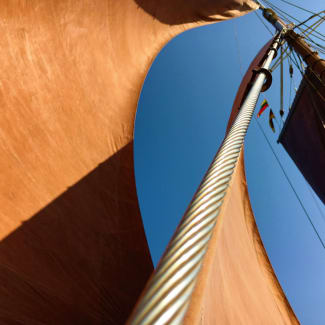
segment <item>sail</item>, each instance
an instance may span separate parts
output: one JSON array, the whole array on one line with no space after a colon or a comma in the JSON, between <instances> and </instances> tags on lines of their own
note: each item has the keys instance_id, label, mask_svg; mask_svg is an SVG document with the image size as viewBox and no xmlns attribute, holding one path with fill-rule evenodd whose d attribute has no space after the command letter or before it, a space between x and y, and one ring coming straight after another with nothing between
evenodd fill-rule
<instances>
[{"instance_id":1,"label":"sail","mask_svg":"<svg viewBox=\"0 0 325 325\"><path fill-rule=\"evenodd\" d=\"M0 324L121 324L125 321L153 268L144 232L136 195L133 165L133 127L138 97L148 68L159 51L172 37L189 28L242 15L257 7L253 1L231 0L214 1L196 0L190 1L122 0L44 0L22 1L9 0L0 2L1 79L0 152L1 175L0 188Z\"/></svg>"},{"instance_id":2,"label":"sail","mask_svg":"<svg viewBox=\"0 0 325 325\"><path fill-rule=\"evenodd\" d=\"M308 68L300 85L278 141L282 144L289 155L311 186L315 192L325 205L325 159L325 88L324 83Z\"/></svg>"},{"instance_id":3,"label":"sail","mask_svg":"<svg viewBox=\"0 0 325 325\"><path fill-rule=\"evenodd\" d=\"M185 320L185 324L295 324L299 323L276 277L260 237L250 203L245 176L243 147L227 193L206 255L198 279ZM260 65L272 41L271 39L261 50L249 67L238 90L233 106L228 125L228 131L237 114L242 103L251 86L251 82L254 78L253 69Z\"/></svg>"}]
</instances>

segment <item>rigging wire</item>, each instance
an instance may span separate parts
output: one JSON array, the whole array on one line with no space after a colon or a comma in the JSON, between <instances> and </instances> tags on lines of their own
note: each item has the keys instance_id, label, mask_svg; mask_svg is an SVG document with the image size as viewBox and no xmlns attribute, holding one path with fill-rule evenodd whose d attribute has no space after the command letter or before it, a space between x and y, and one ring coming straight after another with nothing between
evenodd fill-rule
<instances>
[{"instance_id":1,"label":"rigging wire","mask_svg":"<svg viewBox=\"0 0 325 325\"><path fill-rule=\"evenodd\" d=\"M323 248L325 249L325 245L311 218L306 209L298 194L293 185L283 166L273 148L264 131L254 114L254 118L258 125L260 130L263 134L266 141L267 141L268 145L277 161L283 173L291 188L300 204L300 205L304 212L315 233L317 236Z\"/></svg>"},{"instance_id":2,"label":"rigging wire","mask_svg":"<svg viewBox=\"0 0 325 325\"><path fill-rule=\"evenodd\" d=\"M306 69L304 64L302 60L300 55L298 54L296 54L297 57L299 61L301 68L302 68L301 71L305 71Z\"/></svg>"},{"instance_id":3,"label":"rigging wire","mask_svg":"<svg viewBox=\"0 0 325 325\"><path fill-rule=\"evenodd\" d=\"M280 78L280 110L279 112L281 117L282 125L284 122L283 123L284 110L284 92L283 94L284 88L284 73L283 69L284 69L283 65L283 61L284 53L283 46L280 47L281 51L280 57L281 55Z\"/></svg>"},{"instance_id":4,"label":"rigging wire","mask_svg":"<svg viewBox=\"0 0 325 325\"><path fill-rule=\"evenodd\" d=\"M321 18L314 23L310 26L303 32L302 33L302 34L305 38L310 39L309 35L313 33L315 30L316 29L325 21L325 16Z\"/></svg>"},{"instance_id":5,"label":"rigging wire","mask_svg":"<svg viewBox=\"0 0 325 325\"><path fill-rule=\"evenodd\" d=\"M290 55L291 51L290 49L289 54L287 51L289 47L287 46L284 48L285 56L281 57L279 57L270 69L271 72L274 72L278 67L281 63L282 62Z\"/></svg>"},{"instance_id":6,"label":"rigging wire","mask_svg":"<svg viewBox=\"0 0 325 325\"><path fill-rule=\"evenodd\" d=\"M319 19L323 22L325 18L325 16L320 16L321 15L319 14L325 13L325 10L324 10L320 11L320 12L316 14L311 16L304 21L300 23L300 24L293 27L293 29L298 28L296 27L300 27L300 25L304 24L310 20L316 17L317 16L318 16L322 17Z\"/></svg>"},{"instance_id":7,"label":"rigging wire","mask_svg":"<svg viewBox=\"0 0 325 325\"><path fill-rule=\"evenodd\" d=\"M302 10L309 13L316 15L319 15L316 13L311 11L297 5L286 0L278 0L281 1L292 6Z\"/></svg>"},{"instance_id":8,"label":"rigging wire","mask_svg":"<svg viewBox=\"0 0 325 325\"><path fill-rule=\"evenodd\" d=\"M262 18L258 15L256 11L254 11L255 14L260 21L269 32L273 37L274 32L273 34L272 32Z\"/></svg>"},{"instance_id":9,"label":"rigging wire","mask_svg":"<svg viewBox=\"0 0 325 325\"><path fill-rule=\"evenodd\" d=\"M305 37L307 37L312 33L315 28L319 27L320 24L324 21L325 17L318 20L313 24L312 25L307 27L302 33ZM286 46L286 47L284 50L286 54L284 58L283 59L280 57L278 58L270 69L272 72L276 70L276 68L280 65L281 61L285 60L290 54L292 50L290 49L289 53L287 52L288 48L288 46Z\"/></svg>"},{"instance_id":10,"label":"rigging wire","mask_svg":"<svg viewBox=\"0 0 325 325\"><path fill-rule=\"evenodd\" d=\"M325 245L312 220L299 196L294 187L290 179L282 165L273 148L264 131L260 124L255 115L254 114L254 118L259 128L268 144L268 145L277 161L284 175L295 195L299 203L312 227L322 246L325 250ZM242 68L242 64L240 56L239 46L238 35L237 36L235 35L235 39L238 44L237 45L238 62L239 61L241 75L243 76ZM299 65L297 64L298 69L299 69ZM235 29L234 32L235 33Z\"/></svg>"},{"instance_id":11,"label":"rigging wire","mask_svg":"<svg viewBox=\"0 0 325 325\"><path fill-rule=\"evenodd\" d=\"M325 49L325 47L322 45L317 43L308 36L307 39L308 39L316 45L324 49ZM318 36L313 34L312 32L311 34L312 36L320 40L325 42L325 38L322 38ZM299 29L302 34L305 31L300 27L297 28Z\"/></svg>"},{"instance_id":12,"label":"rigging wire","mask_svg":"<svg viewBox=\"0 0 325 325\"><path fill-rule=\"evenodd\" d=\"M305 25L306 24L299 21L299 20L294 17L278 7L270 2L269 0L263 0L263 2L264 2L272 8L280 17L288 22L288 18L287 17L291 18L294 21L298 22L299 24L307 26L308 28L308 25ZM314 33L319 35L320 36L325 38L325 35L315 30ZM318 36L314 35L312 36L316 37ZM325 39L320 39L323 40ZM290 23L290 20L289 21Z\"/></svg>"},{"instance_id":13,"label":"rigging wire","mask_svg":"<svg viewBox=\"0 0 325 325\"><path fill-rule=\"evenodd\" d=\"M299 66L297 66L297 65L293 60L290 54L289 57L291 64L292 66L292 64L296 65L299 70ZM294 79L293 77L292 79L295 92L297 92L297 90Z\"/></svg>"},{"instance_id":14,"label":"rigging wire","mask_svg":"<svg viewBox=\"0 0 325 325\"><path fill-rule=\"evenodd\" d=\"M291 15L289 15L283 11L279 8L277 7L267 0L262 0L264 3L276 12L278 16L288 23L292 23L293 22L289 20L287 16L291 17L289 16Z\"/></svg>"},{"instance_id":15,"label":"rigging wire","mask_svg":"<svg viewBox=\"0 0 325 325\"><path fill-rule=\"evenodd\" d=\"M311 43L313 44L309 44L310 46L314 48L318 48L320 52L324 52L325 51L325 47L311 39L308 35L306 38L306 40L307 40Z\"/></svg>"},{"instance_id":16,"label":"rigging wire","mask_svg":"<svg viewBox=\"0 0 325 325\"><path fill-rule=\"evenodd\" d=\"M293 75L294 71L293 70L292 63L291 65L289 54L287 57L289 69L290 79L290 86L289 93L288 110L292 109L291 108L291 103L292 91Z\"/></svg>"},{"instance_id":17,"label":"rigging wire","mask_svg":"<svg viewBox=\"0 0 325 325\"><path fill-rule=\"evenodd\" d=\"M290 78L290 84L289 97L288 108L290 111L291 107L291 102L292 92L292 88L293 78Z\"/></svg>"},{"instance_id":18,"label":"rigging wire","mask_svg":"<svg viewBox=\"0 0 325 325\"><path fill-rule=\"evenodd\" d=\"M293 60L292 62L294 62L294 63L300 72L303 78L304 72L303 70L302 72L301 66L300 66L298 61L297 59L297 55L294 50L293 52L292 50L290 57L294 59Z\"/></svg>"},{"instance_id":19,"label":"rigging wire","mask_svg":"<svg viewBox=\"0 0 325 325\"><path fill-rule=\"evenodd\" d=\"M293 53L294 62L292 59L292 61L296 66L300 72L302 76L302 78L305 78L308 83L314 90L319 96L321 99L321 100L325 102L325 98L323 96L317 89L310 81L306 76L304 73L305 72L301 70L301 67L300 67L294 52ZM313 70L309 68L310 72L318 79L321 84L325 87L325 83ZM302 62L301 59L298 55L299 60Z\"/></svg>"},{"instance_id":20,"label":"rigging wire","mask_svg":"<svg viewBox=\"0 0 325 325\"><path fill-rule=\"evenodd\" d=\"M306 184L307 184L312 197L313 197L313 199L317 208L321 215L325 223L325 215L322 209L321 208L313 190L309 184L308 184L306 180Z\"/></svg>"},{"instance_id":21,"label":"rigging wire","mask_svg":"<svg viewBox=\"0 0 325 325\"><path fill-rule=\"evenodd\" d=\"M300 70L301 74L303 75L306 69L304 64L300 56L300 54L296 53L294 53L294 54L296 58L296 62L299 64L300 64L301 69Z\"/></svg>"},{"instance_id":22,"label":"rigging wire","mask_svg":"<svg viewBox=\"0 0 325 325\"><path fill-rule=\"evenodd\" d=\"M324 54L325 52L325 47L321 46L317 43L316 43L312 40L308 38L306 39L312 43L313 44L309 44L311 47L317 50L321 53Z\"/></svg>"}]
</instances>

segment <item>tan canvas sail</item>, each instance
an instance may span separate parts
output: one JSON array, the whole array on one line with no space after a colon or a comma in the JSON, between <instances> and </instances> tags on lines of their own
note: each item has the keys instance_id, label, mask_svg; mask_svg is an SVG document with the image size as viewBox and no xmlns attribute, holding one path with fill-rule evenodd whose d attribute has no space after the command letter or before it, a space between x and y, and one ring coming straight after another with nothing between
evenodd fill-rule
<instances>
[{"instance_id":1,"label":"tan canvas sail","mask_svg":"<svg viewBox=\"0 0 325 325\"><path fill-rule=\"evenodd\" d=\"M42 0L26 1L11 0L0 2L1 66L0 162L1 166L0 197L0 324L122 324L128 316L152 269L152 265L144 233L136 196L133 167L133 125L137 102L143 80L153 59L168 40L188 28L245 14L254 7L252 1L226 0L213 2L202 0L183 1L123 0Z\"/></svg>"}]
</instances>

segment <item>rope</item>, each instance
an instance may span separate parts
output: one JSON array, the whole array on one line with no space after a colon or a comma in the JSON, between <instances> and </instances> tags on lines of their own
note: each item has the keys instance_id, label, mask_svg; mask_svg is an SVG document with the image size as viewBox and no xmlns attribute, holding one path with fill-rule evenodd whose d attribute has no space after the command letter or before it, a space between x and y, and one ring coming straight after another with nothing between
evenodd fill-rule
<instances>
[{"instance_id":1,"label":"rope","mask_svg":"<svg viewBox=\"0 0 325 325\"><path fill-rule=\"evenodd\" d=\"M308 27L308 25L306 25L302 22L301 22L297 19L291 15L281 9L273 4L269 1L267 0L263 0L263 2L264 2L268 5L280 16L285 20L290 22L287 17L289 17L293 20L297 22L301 25L304 25ZM325 38L325 35L317 31L315 31L313 32ZM319 38L324 41L324 39L316 36L317 35L312 35L315 37Z\"/></svg>"},{"instance_id":2,"label":"rope","mask_svg":"<svg viewBox=\"0 0 325 325\"><path fill-rule=\"evenodd\" d=\"M302 34L306 37L307 37L315 31L316 29L317 28L324 22L325 18L325 16L321 18L314 23L303 31ZM295 28L299 26L298 25L296 26L295 27Z\"/></svg>"},{"instance_id":3,"label":"rope","mask_svg":"<svg viewBox=\"0 0 325 325\"><path fill-rule=\"evenodd\" d=\"M292 65L290 60L291 60L290 56L288 54L287 59L288 57L288 62L290 77L290 84L289 97L288 108L290 111L291 105L292 90L293 76L293 70Z\"/></svg>"},{"instance_id":4,"label":"rope","mask_svg":"<svg viewBox=\"0 0 325 325\"><path fill-rule=\"evenodd\" d=\"M299 196L294 187L291 181L284 168L274 150L263 129L256 117L254 114L254 118L267 143L269 147L280 167L284 175L299 203L306 216L322 246L325 250L325 245L312 220ZM293 78L291 78L290 81L290 93L289 106L291 102L291 93ZM292 62L291 53L287 54L287 48L286 47L285 51L289 61L289 58ZM239 43L237 37L236 39L238 43L237 49L238 48L239 49ZM300 72L299 64L297 63L296 65ZM241 61L239 56L238 60L241 65ZM240 53L238 49L238 55L240 55ZM257 14L258 18L260 17ZM325 216L324 219L325 221Z\"/></svg>"},{"instance_id":5,"label":"rope","mask_svg":"<svg viewBox=\"0 0 325 325\"><path fill-rule=\"evenodd\" d=\"M279 0L281 1L292 6L302 10L309 13L316 15L319 15L316 13L311 11L299 6L292 3L286 0Z\"/></svg>"},{"instance_id":6,"label":"rope","mask_svg":"<svg viewBox=\"0 0 325 325\"><path fill-rule=\"evenodd\" d=\"M274 150L263 129L258 121L254 115L255 120L257 123L259 128L263 134L264 137L268 144L268 145L272 152L282 171L291 188L295 195L308 220L312 227L319 240L321 245L325 250L325 245L313 222L304 205L294 187L284 168Z\"/></svg>"},{"instance_id":7,"label":"rope","mask_svg":"<svg viewBox=\"0 0 325 325\"><path fill-rule=\"evenodd\" d=\"M256 11L254 11L255 14L260 21L269 32L273 37L273 34L271 30L269 28L265 23L263 19L258 15Z\"/></svg>"},{"instance_id":8,"label":"rope","mask_svg":"<svg viewBox=\"0 0 325 325\"><path fill-rule=\"evenodd\" d=\"M303 35L310 41L314 43L317 47L318 44L313 41L309 36L309 35L313 33L313 31L321 25L325 20L325 15L324 17L318 20L313 24L306 29L302 34ZM320 49L320 52L323 52L324 50L325 49Z\"/></svg>"},{"instance_id":9,"label":"rope","mask_svg":"<svg viewBox=\"0 0 325 325\"><path fill-rule=\"evenodd\" d=\"M314 231L322 246L325 250L325 245L313 222L304 205L294 187L283 167L272 146L260 124L257 120L255 116L254 117L264 137L268 144L282 171L289 184L297 199L307 218ZM301 73L303 74L301 70L300 69L298 62L296 60L296 65ZM264 1L269 4L268 1Z\"/></svg>"},{"instance_id":10,"label":"rope","mask_svg":"<svg viewBox=\"0 0 325 325\"><path fill-rule=\"evenodd\" d=\"M256 117L254 114L254 118L267 143L280 167L283 173L299 203L313 229L323 248L325 249L325 245L317 230L312 221L312 220L299 196L294 187L291 181L284 168L274 150L263 129ZM289 104L291 101L291 91L293 78L291 78L290 85L290 95ZM238 38L236 38L238 51L238 55L240 55ZM290 52L287 57L292 61L291 57ZM239 56L238 61L239 59L239 64L241 64L241 60ZM298 62L296 65L300 71L299 67ZM287 52L287 48L286 47L285 52Z\"/></svg>"},{"instance_id":11,"label":"rope","mask_svg":"<svg viewBox=\"0 0 325 325\"><path fill-rule=\"evenodd\" d=\"M281 59L280 76L280 114L282 122L283 124L284 106L284 95L283 91L284 87L284 80L283 72L284 74L283 67L283 47L281 47Z\"/></svg>"},{"instance_id":12,"label":"rope","mask_svg":"<svg viewBox=\"0 0 325 325\"><path fill-rule=\"evenodd\" d=\"M274 10L274 12L276 12L279 17L288 24L289 24L293 23L288 19L286 15L281 12L281 10L276 9L276 8L273 4L268 2L267 0L263 0L264 3L268 6Z\"/></svg>"},{"instance_id":13,"label":"rope","mask_svg":"<svg viewBox=\"0 0 325 325\"><path fill-rule=\"evenodd\" d=\"M292 52L291 55L292 55L294 59L293 61L290 55L290 58L292 61L296 66L300 72L302 76L303 79L304 77L309 84L315 91L325 103L325 99L324 97L308 78L306 76L302 70L301 69L298 62L297 58L297 56L300 61L302 64L302 61L299 55L298 55L294 52ZM309 69L313 74L319 81L322 85L323 86L325 87L325 83L309 66Z\"/></svg>"},{"instance_id":14,"label":"rope","mask_svg":"<svg viewBox=\"0 0 325 325\"><path fill-rule=\"evenodd\" d=\"M316 17L317 16L318 16L322 17L320 18L321 22L322 20L323 22L325 17L324 16L320 16L320 15L321 13L325 13L325 10L324 10L320 11L320 12L316 14L311 16L304 21L302 22L298 25L294 26L293 30L294 29L298 27L300 27L300 25L302 25L309 21L310 20Z\"/></svg>"},{"instance_id":15,"label":"rope","mask_svg":"<svg viewBox=\"0 0 325 325\"><path fill-rule=\"evenodd\" d=\"M290 49L289 53L287 52L288 48L288 46L286 46L285 50L284 48L285 56L280 56L273 65L270 70L272 72L274 72L278 67L281 63L282 62L290 55L291 51Z\"/></svg>"},{"instance_id":16,"label":"rope","mask_svg":"<svg viewBox=\"0 0 325 325\"><path fill-rule=\"evenodd\" d=\"M299 72L300 70L299 66L295 63L291 56L292 56L292 52L289 56L289 57L291 64L297 65L295 66L298 68ZM294 79L292 77L294 89L296 92L296 87Z\"/></svg>"},{"instance_id":17,"label":"rope","mask_svg":"<svg viewBox=\"0 0 325 325\"><path fill-rule=\"evenodd\" d=\"M302 69L302 71L305 71L305 67L303 62L299 54L297 54L298 59L300 63L300 65Z\"/></svg>"},{"instance_id":18,"label":"rope","mask_svg":"<svg viewBox=\"0 0 325 325\"><path fill-rule=\"evenodd\" d=\"M306 182L306 183L310 192L312 196L316 206L322 217L325 223L325 215L319 204L319 202L318 202L314 192L313 190L307 181Z\"/></svg>"},{"instance_id":19,"label":"rope","mask_svg":"<svg viewBox=\"0 0 325 325\"><path fill-rule=\"evenodd\" d=\"M312 42L316 45L323 49L325 49L325 47L322 45L316 42L308 36L307 39ZM311 36L312 36L320 40L325 42L325 38L320 37L312 33L311 32ZM302 34L305 31L300 27L297 28L299 29ZM315 29L313 32L317 32Z\"/></svg>"},{"instance_id":20,"label":"rope","mask_svg":"<svg viewBox=\"0 0 325 325\"><path fill-rule=\"evenodd\" d=\"M291 52L290 58L292 59L293 56L293 61L291 62L295 62L294 63L300 72L303 78L304 72L304 70L303 72L298 62L296 55L297 54L293 51L294 52Z\"/></svg>"}]
</instances>

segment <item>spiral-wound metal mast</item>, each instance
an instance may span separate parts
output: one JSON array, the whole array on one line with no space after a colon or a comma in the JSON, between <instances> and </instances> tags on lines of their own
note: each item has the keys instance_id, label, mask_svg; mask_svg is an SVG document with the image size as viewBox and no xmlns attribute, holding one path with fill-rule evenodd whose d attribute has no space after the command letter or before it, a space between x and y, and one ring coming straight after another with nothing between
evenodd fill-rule
<instances>
[{"instance_id":1,"label":"spiral-wound metal mast","mask_svg":"<svg viewBox=\"0 0 325 325\"><path fill-rule=\"evenodd\" d=\"M181 324L189 304L192 293L215 225L234 170L236 166L248 127L252 117L255 107L269 68L280 42L280 33L275 39L257 76L254 83L220 149L209 168L200 186L182 220L153 276L147 285L144 292L129 321L131 325L146 324Z\"/></svg>"}]
</instances>

